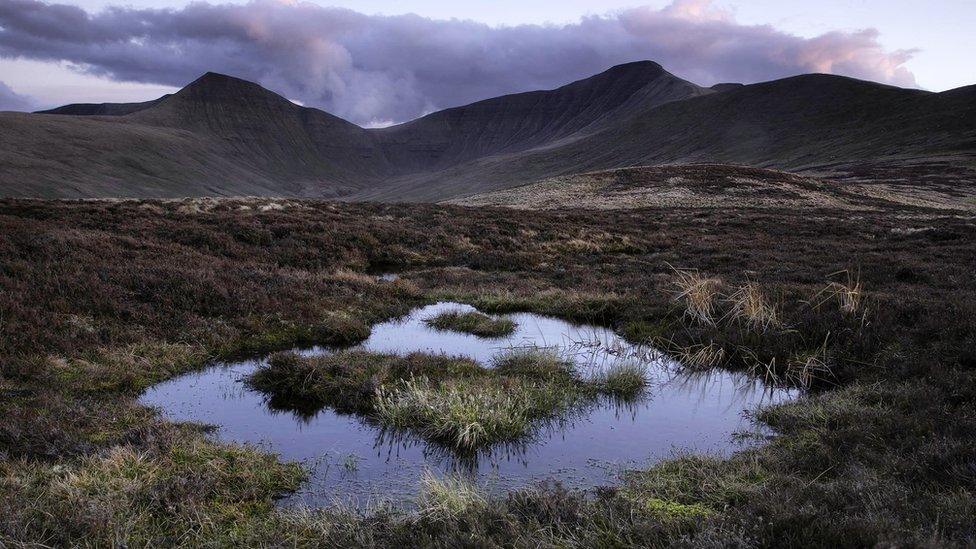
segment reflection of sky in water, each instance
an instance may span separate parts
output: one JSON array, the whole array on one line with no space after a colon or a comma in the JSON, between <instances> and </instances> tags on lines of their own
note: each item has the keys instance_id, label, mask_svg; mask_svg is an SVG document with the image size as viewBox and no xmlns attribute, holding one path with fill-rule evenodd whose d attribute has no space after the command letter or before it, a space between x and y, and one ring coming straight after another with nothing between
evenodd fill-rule
<instances>
[{"instance_id":1,"label":"reflection of sky in water","mask_svg":"<svg viewBox=\"0 0 976 549\"><path fill-rule=\"evenodd\" d=\"M581 487L606 483L613 471L625 466L635 466L665 458L678 449L724 454L736 448L732 433L753 429L741 412L765 403L779 402L794 397L796 392L770 388L743 375L719 370L693 377L675 374L675 368L651 350L637 349L608 329L590 326L577 326L552 318L523 313L507 315L519 324L515 334L503 339L484 339L466 334L431 330L421 321L445 310L474 310L468 305L441 303L418 309L402 319L376 325L361 347L376 352L405 353L416 351L468 356L488 365L496 354L518 346L551 346L572 357L583 372L623 358L642 360L648 365L649 386L645 400L626 406L603 403L542 431L536 439L518 447L499 448L479 458L470 474L500 490L550 478ZM318 504L355 497L361 504L370 498L403 499L415 495L417 481L425 468L443 472L460 467L449 454L411 438L384 432L354 416L339 416L327 408L305 421L290 413L270 411L260 393L246 389L241 380L261 364L260 359L214 367L167 381L146 391L140 402L159 407L167 418L218 425L221 440L259 444L287 459L304 461L313 468L312 478L292 500ZM315 347L302 353L323 353L329 350Z\"/></svg>"}]
</instances>

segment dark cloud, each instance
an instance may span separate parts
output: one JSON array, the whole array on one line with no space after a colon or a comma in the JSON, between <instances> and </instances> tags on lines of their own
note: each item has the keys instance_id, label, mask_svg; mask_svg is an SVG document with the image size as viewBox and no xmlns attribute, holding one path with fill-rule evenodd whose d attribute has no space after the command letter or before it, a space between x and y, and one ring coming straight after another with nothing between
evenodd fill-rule
<instances>
[{"instance_id":1,"label":"dark cloud","mask_svg":"<svg viewBox=\"0 0 976 549\"><path fill-rule=\"evenodd\" d=\"M37 102L32 98L15 92L4 83L0 81L0 111L29 111L34 110L37 106Z\"/></svg>"},{"instance_id":2,"label":"dark cloud","mask_svg":"<svg viewBox=\"0 0 976 549\"><path fill-rule=\"evenodd\" d=\"M913 75L904 66L912 52L883 50L874 30L829 33L806 40L766 26L738 25L730 14L713 7L709 0L676 0L665 9L635 8L603 16L585 17L574 25L494 27L472 21L434 20L417 16L368 16L349 10L273 0L258 0L242 5L194 2L181 9L112 8L93 14L74 6L49 4L34 0L3 0L0 4L0 56L74 63L83 71L120 80L180 86L209 70L257 81L296 100L364 124L407 120L429 111L511 92L554 87L601 71L614 64L643 59L655 60L677 75L705 85L723 81L755 82L806 72L829 72L907 86L916 85Z\"/></svg>"}]
</instances>

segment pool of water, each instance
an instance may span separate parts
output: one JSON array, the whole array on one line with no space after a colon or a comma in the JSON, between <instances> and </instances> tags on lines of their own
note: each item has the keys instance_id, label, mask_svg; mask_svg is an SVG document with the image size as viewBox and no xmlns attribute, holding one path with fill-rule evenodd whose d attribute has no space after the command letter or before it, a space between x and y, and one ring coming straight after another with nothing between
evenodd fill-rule
<instances>
[{"instance_id":1,"label":"pool of water","mask_svg":"<svg viewBox=\"0 0 976 549\"><path fill-rule=\"evenodd\" d=\"M554 318L526 313L505 315L519 324L512 336L489 340L465 334L431 329L422 320L448 310L475 310L470 306L454 303L439 303L414 310L404 318L375 325L369 338L357 347L372 351L402 354L416 351L468 356L489 366L493 357L514 347L552 347L571 359L581 371L599 368L618 360L639 360L647 366L648 388L644 397L627 405L605 401L548 428L524 444L496 447L472 459L457 457L446 450L405 435L388 433L358 418L324 409L312 416L271 409L264 395L247 387L242 380L263 364L263 359L220 364L164 382L147 390L139 401L158 408L169 419L217 425L218 439L259 445L288 459L305 462L312 471L311 480L285 502L321 505L340 499L361 505L379 499L408 500L416 495L418 481L425 471L464 474L494 490L505 490L552 478L575 488L606 484L622 468L646 465L684 450L724 455L742 446L735 434L756 429L742 413L763 404L777 403L795 397L797 391L769 387L745 375L722 371L692 376L681 373L677 366L652 349L631 346L609 329L576 325ZM319 347L295 350L305 354L329 353L335 350Z\"/></svg>"}]
</instances>

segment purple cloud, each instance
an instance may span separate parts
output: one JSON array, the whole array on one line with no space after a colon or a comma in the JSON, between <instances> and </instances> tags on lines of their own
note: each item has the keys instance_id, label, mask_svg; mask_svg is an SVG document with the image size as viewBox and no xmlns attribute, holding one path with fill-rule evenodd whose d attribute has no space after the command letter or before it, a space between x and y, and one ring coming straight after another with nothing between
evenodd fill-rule
<instances>
[{"instance_id":1,"label":"purple cloud","mask_svg":"<svg viewBox=\"0 0 976 549\"><path fill-rule=\"evenodd\" d=\"M254 80L305 104L319 107L361 124L408 120L430 111L507 93L553 87L602 71L612 65L642 59L655 60L679 76L707 86L720 81L756 82L807 72L828 72L906 86L916 86L914 76L904 65L913 52L885 50L877 40L877 31L833 32L807 39L781 32L770 26L744 26L706 0L677 0L663 9L644 7L580 19L578 23L561 26L526 25L498 28L471 21L434 20L414 15L368 16L349 10L296 2L258 0L242 5L194 2L181 9L139 9L116 7L92 14L73 6L45 3L38 0L4 0L0 5L0 57L69 62L86 72L119 80L179 86L210 70Z\"/></svg>"},{"instance_id":2,"label":"purple cloud","mask_svg":"<svg viewBox=\"0 0 976 549\"><path fill-rule=\"evenodd\" d=\"M37 102L31 97L19 94L15 92L8 86L4 83L0 81L0 111L29 111L34 110L37 106Z\"/></svg>"}]
</instances>

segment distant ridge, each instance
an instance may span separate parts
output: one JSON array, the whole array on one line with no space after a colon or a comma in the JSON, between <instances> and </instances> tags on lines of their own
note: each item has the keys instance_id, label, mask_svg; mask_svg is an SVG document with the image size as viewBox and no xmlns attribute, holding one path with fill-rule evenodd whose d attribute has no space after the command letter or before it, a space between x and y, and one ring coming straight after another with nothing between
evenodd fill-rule
<instances>
[{"instance_id":1,"label":"distant ridge","mask_svg":"<svg viewBox=\"0 0 976 549\"><path fill-rule=\"evenodd\" d=\"M152 107L167 98L169 93L155 100L145 102L123 103L79 103L66 105L52 109L37 111L38 114L58 114L78 116L121 116L129 114Z\"/></svg>"},{"instance_id":2,"label":"distant ridge","mask_svg":"<svg viewBox=\"0 0 976 549\"><path fill-rule=\"evenodd\" d=\"M752 85L725 83L706 89L672 75L655 62L628 63L555 89L507 95L440 111L406 123L382 129L365 129L320 110L301 106L250 81L208 72L176 93L145 103L68 105L37 114L3 113L0 119L0 195L48 197L163 197L228 195L313 196L355 200L434 201L477 194L563 174L662 163L726 163L820 173L853 170L865 177L896 173L889 166L914 165L934 170L976 167L976 85L938 94L825 75L805 75Z\"/></svg>"}]
</instances>

